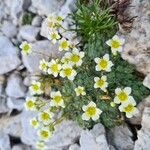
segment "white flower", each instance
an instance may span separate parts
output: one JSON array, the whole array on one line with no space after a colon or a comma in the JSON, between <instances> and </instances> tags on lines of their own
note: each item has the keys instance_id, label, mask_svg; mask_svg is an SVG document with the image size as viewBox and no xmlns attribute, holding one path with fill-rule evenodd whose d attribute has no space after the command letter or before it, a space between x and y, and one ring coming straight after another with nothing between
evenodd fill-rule
<instances>
[{"instance_id":1,"label":"white flower","mask_svg":"<svg viewBox=\"0 0 150 150\"><path fill-rule=\"evenodd\" d=\"M126 113L126 117L129 118L130 118L134 115L138 113L138 109L136 107L135 108L136 104L135 100L131 99L123 103L119 106L119 110L122 112L125 112Z\"/></svg>"},{"instance_id":2,"label":"white flower","mask_svg":"<svg viewBox=\"0 0 150 150\"><path fill-rule=\"evenodd\" d=\"M43 92L41 89L41 83L39 82L33 81L29 89L30 89L31 94L33 95L38 94L42 94Z\"/></svg>"},{"instance_id":3,"label":"white flower","mask_svg":"<svg viewBox=\"0 0 150 150\"><path fill-rule=\"evenodd\" d=\"M47 148L47 147L43 141L38 141L36 144L36 148L39 150L46 150Z\"/></svg>"},{"instance_id":4,"label":"white flower","mask_svg":"<svg viewBox=\"0 0 150 150\"><path fill-rule=\"evenodd\" d=\"M94 88L101 88L101 90L106 91L107 86L108 88L107 77L103 75L101 78L97 77L94 78L95 84L94 83Z\"/></svg>"},{"instance_id":5,"label":"white flower","mask_svg":"<svg viewBox=\"0 0 150 150\"><path fill-rule=\"evenodd\" d=\"M56 15L56 20L58 24L61 24L62 22L65 18L65 16L63 15L58 15L57 17Z\"/></svg>"},{"instance_id":6,"label":"white flower","mask_svg":"<svg viewBox=\"0 0 150 150\"><path fill-rule=\"evenodd\" d=\"M61 60L61 61L63 64L67 64L69 61L69 59L65 56L63 56Z\"/></svg>"},{"instance_id":7,"label":"white flower","mask_svg":"<svg viewBox=\"0 0 150 150\"><path fill-rule=\"evenodd\" d=\"M51 122L53 115L54 117L54 114L48 110L44 110L46 111L42 111L41 114L40 112L38 118L40 122L41 122L45 125L51 124L49 123Z\"/></svg>"},{"instance_id":8,"label":"white flower","mask_svg":"<svg viewBox=\"0 0 150 150\"><path fill-rule=\"evenodd\" d=\"M43 128L39 130L38 129L38 133L37 131L39 137L40 137L41 140L48 141L48 140L52 134L49 130L48 128Z\"/></svg>"},{"instance_id":9,"label":"white flower","mask_svg":"<svg viewBox=\"0 0 150 150\"><path fill-rule=\"evenodd\" d=\"M86 107L85 104L82 108L84 112L82 115L82 119L87 121L88 120L91 118L91 119L95 121L99 119L100 115L102 112L99 108L97 108L95 103L91 101Z\"/></svg>"},{"instance_id":10,"label":"white flower","mask_svg":"<svg viewBox=\"0 0 150 150\"><path fill-rule=\"evenodd\" d=\"M47 72L48 62L43 59L40 61L40 64L39 69L43 71L43 72Z\"/></svg>"},{"instance_id":11,"label":"white flower","mask_svg":"<svg viewBox=\"0 0 150 150\"><path fill-rule=\"evenodd\" d=\"M35 129L39 127L39 123L37 119L36 118L32 118L30 121L30 125L34 127Z\"/></svg>"},{"instance_id":12,"label":"white flower","mask_svg":"<svg viewBox=\"0 0 150 150\"><path fill-rule=\"evenodd\" d=\"M60 73L60 76L64 78L65 77L66 77L70 80L74 80L74 79L77 74L77 72L73 69L71 65L67 64L64 64L62 67L62 69Z\"/></svg>"},{"instance_id":13,"label":"white flower","mask_svg":"<svg viewBox=\"0 0 150 150\"><path fill-rule=\"evenodd\" d=\"M96 67L96 71L100 71L103 70L109 72L111 71L111 66L112 68L113 64L110 60L109 62L109 56L110 55L106 54L102 57L104 58L96 58L94 59L97 64Z\"/></svg>"},{"instance_id":14,"label":"white flower","mask_svg":"<svg viewBox=\"0 0 150 150\"><path fill-rule=\"evenodd\" d=\"M50 103L51 106L56 106L56 107L60 106L64 108L65 107L64 102L64 101L60 92L61 91L56 91L58 92L51 92L51 97L52 99Z\"/></svg>"},{"instance_id":15,"label":"white flower","mask_svg":"<svg viewBox=\"0 0 150 150\"><path fill-rule=\"evenodd\" d=\"M59 43L59 51L65 50L66 51L70 50L69 49L69 41L67 39L63 38L62 38Z\"/></svg>"},{"instance_id":16,"label":"white flower","mask_svg":"<svg viewBox=\"0 0 150 150\"><path fill-rule=\"evenodd\" d=\"M25 106L26 110L30 110L35 111L36 110L35 103L36 99L33 97L29 98L28 96L26 99Z\"/></svg>"},{"instance_id":17,"label":"white flower","mask_svg":"<svg viewBox=\"0 0 150 150\"><path fill-rule=\"evenodd\" d=\"M125 42L125 40L121 38L120 38L116 35L114 36L113 37L113 38L107 41L106 44L110 46L113 54L116 55L117 51L120 52L122 52L122 47Z\"/></svg>"},{"instance_id":18,"label":"white flower","mask_svg":"<svg viewBox=\"0 0 150 150\"><path fill-rule=\"evenodd\" d=\"M81 66L82 62L82 59L84 56L85 55L84 52L79 52L79 50L75 48L71 51L73 52L68 52L65 54L66 58L68 58L70 64L72 65Z\"/></svg>"},{"instance_id":19,"label":"white flower","mask_svg":"<svg viewBox=\"0 0 150 150\"><path fill-rule=\"evenodd\" d=\"M57 60L52 59L51 62L48 63L48 74L51 74L55 76L53 77L57 77L61 69L61 65L59 64Z\"/></svg>"},{"instance_id":20,"label":"white flower","mask_svg":"<svg viewBox=\"0 0 150 150\"><path fill-rule=\"evenodd\" d=\"M86 95L86 93L84 87L78 86L79 87L75 88L76 95L78 96L82 95Z\"/></svg>"},{"instance_id":21,"label":"white flower","mask_svg":"<svg viewBox=\"0 0 150 150\"><path fill-rule=\"evenodd\" d=\"M134 97L130 96L131 92L131 88L129 87L125 87L124 89L118 88L115 89L116 97L115 96L114 101L116 104L123 103L129 100L133 100L133 98Z\"/></svg>"},{"instance_id":22,"label":"white flower","mask_svg":"<svg viewBox=\"0 0 150 150\"><path fill-rule=\"evenodd\" d=\"M53 41L52 42L54 45L59 38L60 40L60 36L57 31L49 31L50 35L49 37L48 35L48 39Z\"/></svg>"},{"instance_id":23,"label":"white flower","mask_svg":"<svg viewBox=\"0 0 150 150\"><path fill-rule=\"evenodd\" d=\"M56 28L56 21L55 16L56 15L52 14L50 15L46 18L46 22L47 26L50 30L54 30L52 29Z\"/></svg>"},{"instance_id":24,"label":"white flower","mask_svg":"<svg viewBox=\"0 0 150 150\"><path fill-rule=\"evenodd\" d=\"M26 55L30 54L31 52L31 48L32 48L30 44L25 41L20 45L21 50L22 48L22 53Z\"/></svg>"}]
</instances>

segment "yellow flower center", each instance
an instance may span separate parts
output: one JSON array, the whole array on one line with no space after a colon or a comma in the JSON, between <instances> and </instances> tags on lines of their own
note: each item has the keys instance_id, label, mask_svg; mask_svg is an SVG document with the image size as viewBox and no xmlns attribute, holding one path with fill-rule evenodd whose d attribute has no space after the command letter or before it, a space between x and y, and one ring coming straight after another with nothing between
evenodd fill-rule
<instances>
[{"instance_id":1,"label":"yellow flower center","mask_svg":"<svg viewBox=\"0 0 150 150\"><path fill-rule=\"evenodd\" d=\"M52 71L54 72L58 72L59 71L58 66L58 64L53 64L51 67Z\"/></svg>"},{"instance_id":2,"label":"yellow flower center","mask_svg":"<svg viewBox=\"0 0 150 150\"><path fill-rule=\"evenodd\" d=\"M57 16L57 21L62 21L63 20L61 16Z\"/></svg>"},{"instance_id":3,"label":"yellow flower center","mask_svg":"<svg viewBox=\"0 0 150 150\"><path fill-rule=\"evenodd\" d=\"M30 108L34 107L34 102L30 100L28 101L27 102L27 106Z\"/></svg>"},{"instance_id":4,"label":"yellow flower center","mask_svg":"<svg viewBox=\"0 0 150 150\"><path fill-rule=\"evenodd\" d=\"M132 112L134 110L134 106L131 104L127 104L129 105L125 107L124 110L126 112Z\"/></svg>"},{"instance_id":5,"label":"yellow flower center","mask_svg":"<svg viewBox=\"0 0 150 150\"><path fill-rule=\"evenodd\" d=\"M35 126L38 124L37 120L32 120L32 125Z\"/></svg>"},{"instance_id":6,"label":"yellow flower center","mask_svg":"<svg viewBox=\"0 0 150 150\"><path fill-rule=\"evenodd\" d=\"M105 81L100 79L100 80L97 81L98 86L102 87L104 85Z\"/></svg>"},{"instance_id":7,"label":"yellow flower center","mask_svg":"<svg viewBox=\"0 0 150 150\"><path fill-rule=\"evenodd\" d=\"M64 49L68 47L68 42L66 40L61 43L61 47Z\"/></svg>"},{"instance_id":8,"label":"yellow flower center","mask_svg":"<svg viewBox=\"0 0 150 150\"><path fill-rule=\"evenodd\" d=\"M104 59L101 59L100 64L99 62L99 66L103 68L104 69L107 67L108 63L108 61Z\"/></svg>"},{"instance_id":9,"label":"yellow flower center","mask_svg":"<svg viewBox=\"0 0 150 150\"><path fill-rule=\"evenodd\" d=\"M91 117L95 115L96 113L96 108L92 106L88 107L88 109L86 110L86 114Z\"/></svg>"},{"instance_id":10,"label":"yellow flower center","mask_svg":"<svg viewBox=\"0 0 150 150\"><path fill-rule=\"evenodd\" d=\"M39 90L39 86L37 84L33 84L32 86L34 91L35 91Z\"/></svg>"},{"instance_id":11,"label":"yellow flower center","mask_svg":"<svg viewBox=\"0 0 150 150\"><path fill-rule=\"evenodd\" d=\"M25 44L23 48L24 51L28 51L30 48L31 47L27 44Z\"/></svg>"},{"instance_id":12,"label":"yellow flower center","mask_svg":"<svg viewBox=\"0 0 150 150\"><path fill-rule=\"evenodd\" d=\"M128 97L128 95L123 91L119 93L118 97L120 100L121 101L126 101Z\"/></svg>"},{"instance_id":13,"label":"yellow flower center","mask_svg":"<svg viewBox=\"0 0 150 150\"><path fill-rule=\"evenodd\" d=\"M50 115L46 112L43 112L41 117L42 117L43 120L49 120L50 119Z\"/></svg>"},{"instance_id":14,"label":"yellow flower center","mask_svg":"<svg viewBox=\"0 0 150 150\"><path fill-rule=\"evenodd\" d=\"M48 23L48 27L52 28L53 26L54 28L55 23L51 21L49 22Z\"/></svg>"},{"instance_id":15,"label":"yellow flower center","mask_svg":"<svg viewBox=\"0 0 150 150\"><path fill-rule=\"evenodd\" d=\"M76 54L72 54L71 58L69 59L73 62L78 62L80 60L80 56Z\"/></svg>"},{"instance_id":16,"label":"yellow flower center","mask_svg":"<svg viewBox=\"0 0 150 150\"><path fill-rule=\"evenodd\" d=\"M62 97L60 96L56 96L53 98L56 103L60 103L60 102L62 99Z\"/></svg>"},{"instance_id":17,"label":"yellow flower center","mask_svg":"<svg viewBox=\"0 0 150 150\"><path fill-rule=\"evenodd\" d=\"M46 63L42 63L42 67L44 70L47 66L47 64Z\"/></svg>"},{"instance_id":18,"label":"yellow flower center","mask_svg":"<svg viewBox=\"0 0 150 150\"><path fill-rule=\"evenodd\" d=\"M72 72L72 68L66 68L63 70L65 75L68 76L70 76Z\"/></svg>"},{"instance_id":19,"label":"yellow flower center","mask_svg":"<svg viewBox=\"0 0 150 150\"><path fill-rule=\"evenodd\" d=\"M49 133L47 131L43 130L42 132L41 130L41 136L45 138L48 138L49 137Z\"/></svg>"},{"instance_id":20,"label":"yellow flower center","mask_svg":"<svg viewBox=\"0 0 150 150\"><path fill-rule=\"evenodd\" d=\"M120 42L116 40L112 40L112 44L111 42L112 48L119 48L120 46Z\"/></svg>"},{"instance_id":21,"label":"yellow flower center","mask_svg":"<svg viewBox=\"0 0 150 150\"><path fill-rule=\"evenodd\" d=\"M80 94L82 94L84 90L80 88L78 88L77 92Z\"/></svg>"},{"instance_id":22,"label":"yellow flower center","mask_svg":"<svg viewBox=\"0 0 150 150\"><path fill-rule=\"evenodd\" d=\"M52 34L52 39L57 39L57 34L55 33Z\"/></svg>"}]
</instances>

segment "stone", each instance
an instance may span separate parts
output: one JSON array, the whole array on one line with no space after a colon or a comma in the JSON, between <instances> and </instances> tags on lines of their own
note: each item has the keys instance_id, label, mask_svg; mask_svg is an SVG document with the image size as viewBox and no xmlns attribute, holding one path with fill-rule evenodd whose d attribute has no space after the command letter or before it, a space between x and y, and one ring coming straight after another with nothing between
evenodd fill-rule
<instances>
[{"instance_id":1,"label":"stone","mask_svg":"<svg viewBox=\"0 0 150 150\"><path fill-rule=\"evenodd\" d=\"M69 149L70 150L80 150L80 146L78 144L74 144L70 146Z\"/></svg>"},{"instance_id":2,"label":"stone","mask_svg":"<svg viewBox=\"0 0 150 150\"><path fill-rule=\"evenodd\" d=\"M0 44L1 42L0 47L0 69L1 67L0 71L0 75L3 74L7 73L17 68L21 63L21 62L18 56L18 51L17 47L13 46L13 45L10 40L6 37L4 36L0 36Z\"/></svg>"},{"instance_id":3,"label":"stone","mask_svg":"<svg viewBox=\"0 0 150 150\"><path fill-rule=\"evenodd\" d=\"M102 124L98 123L100 124L95 125L92 130L88 131L90 130L86 130L82 131L80 141L80 150L109 150L109 147L106 139L105 130Z\"/></svg>"},{"instance_id":4,"label":"stone","mask_svg":"<svg viewBox=\"0 0 150 150\"><path fill-rule=\"evenodd\" d=\"M12 111L14 109L18 110L19 111L23 110L25 101L24 99L20 99L12 98L8 97L10 98L7 98L7 104L8 108Z\"/></svg>"},{"instance_id":5,"label":"stone","mask_svg":"<svg viewBox=\"0 0 150 150\"><path fill-rule=\"evenodd\" d=\"M4 21L3 25L2 25L1 29L5 36L7 36L9 38L13 38L17 33L17 29L15 25L9 21Z\"/></svg>"},{"instance_id":6,"label":"stone","mask_svg":"<svg viewBox=\"0 0 150 150\"><path fill-rule=\"evenodd\" d=\"M35 16L32 21L32 26L40 27L42 22L42 17L40 16Z\"/></svg>"},{"instance_id":7,"label":"stone","mask_svg":"<svg viewBox=\"0 0 150 150\"><path fill-rule=\"evenodd\" d=\"M19 32L19 36L24 40L25 40L29 42L35 42L37 37L40 30L40 28L39 27L35 27L30 25L25 25L21 27Z\"/></svg>"},{"instance_id":8,"label":"stone","mask_svg":"<svg viewBox=\"0 0 150 150\"><path fill-rule=\"evenodd\" d=\"M3 132L10 135L14 137L20 137L22 132L21 120L21 116L19 113L18 115L12 116L6 116L6 115L1 117L0 120L0 131L4 131Z\"/></svg>"},{"instance_id":9,"label":"stone","mask_svg":"<svg viewBox=\"0 0 150 150\"><path fill-rule=\"evenodd\" d=\"M139 16L135 18L132 29L130 33L122 33L122 34L125 38L126 42L124 46L124 50L122 54L123 59L124 59L130 62L131 63L136 65L138 71L144 74L146 74L150 73L150 39L150 30L148 30L150 27L150 21L149 17L150 11L150 1L148 0L132 0L131 2L131 6L134 6L134 9L131 7L128 8L128 13L132 16L130 17Z\"/></svg>"},{"instance_id":10,"label":"stone","mask_svg":"<svg viewBox=\"0 0 150 150\"><path fill-rule=\"evenodd\" d=\"M150 89L150 72L145 78L143 82L143 85Z\"/></svg>"},{"instance_id":11,"label":"stone","mask_svg":"<svg viewBox=\"0 0 150 150\"><path fill-rule=\"evenodd\" d=\"M134 147L134 143L132 139L133 134L132 133L126 125L125 126L121 125L123 126L117 126L109 130L107 136L108 134L108 139L109 143L117 149L120 150L133 150Z\"/></svg>"},{"instance_id":12,"label":"stone","mask_svg":"<svg viewBox=\"0 0 150 150\"><path fill-rule=\"evenodd\" d=\"M16 144L18 145L14 145L12 148L12 150L31 150L31 148L29 146L21 144Z\"/></svg>"},{"instance_id":13,"label":"stone","mask_svg":"<svg viewBox=\"0 0 150 150\"><path fill-rule=\"evenodd\" d=\"M32 6L31 4L30 11L31 11L35 13L38 13L41 17L41 15L45 15L47 16L52 13L59 11L60 8L64 2L64 0L50 0L52 1L46 0L31 0L32 2Z\"/></svg>"},{"instance_id":14,"label":"stone","mask_svg":"<svg viewBox=\"0 0 150 150\"><path fill-rule=\"evenodd\" d=\"M150 107L145 107L142 118L142 124L141 122L142 127L141 130L138 131L137 136L138 138L135 142L134 150L149 150L150 146L150 126L149 122L150 118Z\"/></svg>"},{"instance_id":15,"label":"stone","mask_svg":"<svg viewBox=\"0 0 150 150\"><path fill-rule=\"evenodd\" d=\"M12 74L9 76L6 88L6 93L9 97L20 98L25 97L26 91L27 90L23 83L22 79L20 75L16 73Z\"/></svg>"},{"instance_id":16,"label":"stone","mask_svg":"<svg viewBox=\"0 0 150 150\"><path fill-rule=\"evenodd\" d=\"M2 96L0 96L0 114L5 113L7 113L9 109L8 108L6 102L6 98Z\"/></svg>"},{"instance_id":17,"label":"stone","mask_svg":"<svg viewBox=\"0 0 150 150\"><path fill-rule=\"evenodd\" d=\"M9 136L1 131L0 132L0 149L3 150L11 150L10 141Z\"/></svg>"},{"instance_id":18,"label":"stone","mask_svg":"<svg viewBox=\"0 0 150 150\"><path fill-rule=\"evenodd\" d=\"M60 51L59 53L57 45L53 45L47 40L41 40L43 41L39 41L32 43L34 44L31 44L33 52L31 54L27 55L22 55L22 58L24 66L25 66L30 73L36 73L40 72L39 67L39 62L42 58L43 59L47 60L52 57L56 58L60 55Z\"/></svg>"}]
</instances>

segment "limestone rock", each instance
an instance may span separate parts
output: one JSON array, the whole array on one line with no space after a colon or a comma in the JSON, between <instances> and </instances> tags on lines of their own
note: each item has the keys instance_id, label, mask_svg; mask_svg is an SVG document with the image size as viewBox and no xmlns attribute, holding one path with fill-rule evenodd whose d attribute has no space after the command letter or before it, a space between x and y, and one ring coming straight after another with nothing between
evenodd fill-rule
<instances>
[{"instance_id":1,"label":"limestone rock","mask_svg":"<svg viewBox=\"0 0 150 150\"><path fill-rule=\"evenodd\" d=\"M38 27L40 27L42 22L42 17L40 16L35 16L32 21L32 25Z\"/></svg>"},{"instance_id":2,"label":"limestone rock","mask_svg":"<svg viewBox=\"0 0 150 150\"><path fill-rule=\"evenodd\" d=\"M18 98L25 97L26 89L26 88L23 83L22 79L19 74L15 74L17 73L10 75L10 78L9 76L8 81L6 89L6 94L11 97Z\"/></svg>"},{"instance_id":3,"label":"limestone rock","mask_svg":"<svg viewBox=\"0 0 150 150\"><path fill-rule=\"evenodd\" d=\"M149 124L150 116L150 107L145 107L142 118L142 129L138 131L138 135L137 135L138 137L137 142L136 140L135 145L134 150L149 150L150 146L150 122Z\"/></svg>"},{"instance_id":4,"label":"limestone rock","mask_svg":"<svg viewBox=\"0 0 150 150\"><path fill-rule=\"evenodd\" d=\"M115 147L119 150L133 150L134 146L134 143L132 139L133 134L132 133L127 126L116 126L116 127L111 129L108 133L108 135L109 143Z\"/></svg>"},{"instance_id":5,"label":"limestone rock","mask_svg":"<svg viewBox=\"0 0 150 150\"><path fill-rule=\"evenodd\" d=\"M102 124L99 124L95 125L93 129L91 131L87 130L82 131L80 141L81 150L109 150L109 147L107 143L105 132L105 130Z\"/></svg>"},{"instance_id":6,"label":"limestone rock","mask_svg":"<svg viewBox=\"0 0 150 150\"><path fill-rule=\"evenodd\" d=\"M12 148L12 150L30 150L32 149L28 146L21 144L16 144L18 145L14 145Z\"/></svg>"},{"instance_id":7,"label":"limestone rock","mask_svg":"<svg viewBox=\"0 0 150 150\"><path fill-rule=\"evenodd\" d=\"M8 112L8 108L6 102L6 98L2 97L0 97L0 114Z\"/></svg>"},{"instance_id":8,"label":"limestone rock","mask_svg":"<svg viewBox=\"0 0 150 150\"><path fill-rule=\"evenodd\" d=\"M10 141L9 136L6 134L2 132L0 132L0 149L3 150L11 150Z\"/></svg>"},{"instance_id":9,"label":"limestone rock","mask_svg":"<svg viewBox=\"0 0 150 150\"><path fill-rule=\"evenodd\" d=\"M4 36L0 36L0 44L1 42L0 47L0 74L4 74L9 72L13 70L19 66L21 62L18 56L18 49L14 46L13 45L10 40L6 37Z\"/></svg>"},{"instance_id":10,"label":"limestone rock","mask_svg":"<svg viewBox=\"0 0 150 150\"><path fill-rule=\"evenodd\" d=\"M17 29L15 25L12 23L8 21L4 21L4 22L1 29L4 34L9 38L13 38L17 33Z\"/></svg>"},{"instance_id":11,"label":"limestone rock","mask_svg":"<svg viewBox=\"0 0 150 150\"><path fill-rule=\"evenodd\" d=\"M78 144L74 144L70 146L69 149L70 150L80 150L80 146Z\"/></svg>"},{"instance_id":12,"label":"limestone rock","mask_svg":"<svg viewBox=\"0 0 150 150\"><path fill-rule=\"evenodd\" d=\"M29 42L35 42L38 34L40 30L40 28L39 27L35 27L30 25L25 25L21 27L19 32L19 36L24 40L28 41Z\"/></svg>"},{"instance_id":13,"label":"limestone rock","mask_svg":"<svg viewBox=\"0 0 150 150\"><path fill-rule=\"evenodd\" d=\"M145 78L143 82L143 85L150 89L150 72Z\"/></svg>"}]
</instances>

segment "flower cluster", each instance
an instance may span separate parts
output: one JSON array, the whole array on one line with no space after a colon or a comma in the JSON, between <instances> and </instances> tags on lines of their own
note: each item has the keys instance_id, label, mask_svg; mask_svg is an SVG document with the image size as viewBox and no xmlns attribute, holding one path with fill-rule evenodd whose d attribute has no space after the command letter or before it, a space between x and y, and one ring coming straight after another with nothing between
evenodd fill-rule
<instances>
[{"instance_id":1,"label":"flower cluster","mask_svg":"<svg viewBox=\"0 0 150 150\"><path fill-rule=\"evenodd\" d=\"M62 58L56 59L52 58L49 60L42 59L39 64L39 68L44 76L44 75L49 77L49 79L59 80L63 81L66 80L73 84L73 90L71 94L73 93L77 98L86 100L86 102L83 102L80 108L82 112L81 119L86 122L91 121L95 121L99 120L103 110L99 108L99 105L97 105L98 98L94 99L88 99L89 91L87 86L83 85L76 81L76 76L78 76L78 69L82 70L84 60L86 53L80 50L78 46L68 39L61 34L60 29L64 30L64 32L69 31L63 27L64 17L60 16L50 15L46 20L47 26L49 30L49 35L48 39L53 43L57 43L59 45L58 50L63 54ZM36 111L38 112L38 115L31 119L30 123L37 131L39 137L39 141L37 141L37 146L40 150L46 148L45 144L52 134L54 130L55 125L62 120L63 116L62 115L59 119L56 114L57 114L59 110L64 110L69 103L67 100L68 96L66 97L63 90L56 88L56 86L51 87L51 90L47 98L44 94L44 83L37 81L33 81L29 89L32 96L27 98L26 101L25 106L27 110ZM95 68L94 70L97 75L93 78L94 84L92 84L93 89L98 92L103 94L103 96L110 96L108 89L109 88L108 77L107 75L112 71L114 65L113 58L117 53L122 51L122 47L124 43L124 39L121 39L116 35L105 43L111 47L111 51L109 54L107 53L100 57L96 57L93 61L95 64ZM118 104L118 108L121 112L125 113L128 118L130 118L137 113L136 103L134 99L131 95L131 87L119 88L118 86L114 92L113 103L111 100L110 105L115 108ZM31 50L31 46L26 42L21 44L22 53L29 54Z\"/></svg>"}]
</instances>

